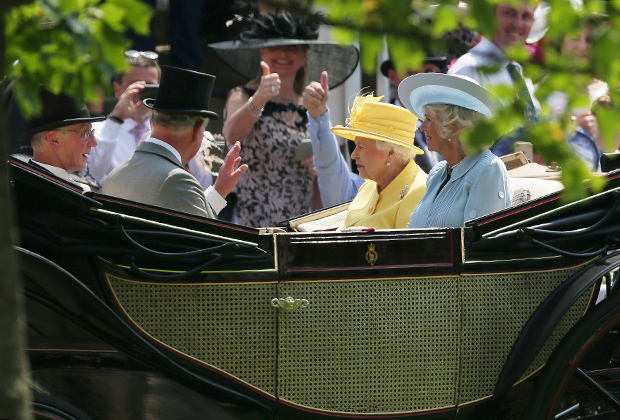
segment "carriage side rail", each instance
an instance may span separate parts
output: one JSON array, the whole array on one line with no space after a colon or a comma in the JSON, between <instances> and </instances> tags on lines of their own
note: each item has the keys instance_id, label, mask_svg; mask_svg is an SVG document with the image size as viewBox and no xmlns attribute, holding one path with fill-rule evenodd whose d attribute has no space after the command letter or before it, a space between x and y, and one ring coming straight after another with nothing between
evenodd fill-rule
<instances>
[{"instance_id":1,"label":"carriage side rail","mask_svg":"<svg viewBox=\"0 0 620 420\"><path fill-rule=\"evenodd\" d=\"M593 200L602 198L609 194L614 201L617 201L620 194L620 186L612 189L595 194L588 197L565 204L553 209L519 221L509 225L502 226L495 230L483 234L482 237L485 238L492 237L504 232L522 228L549 217L566 211L579 206L590 204ZM615 213L615 202L613 213Z\"/></svg>"},{"instance_id":2,"label":"carriage side rail","mask_svg":"<svg viewBox=\"0 0 620 420\"><path fill-rule=\"evenodd\" d=\"M619 244L620 242L618 238L611 236L607 236L605 240L606 245L599 249L590 252L576 253L560 249L536 239L524 232L524 230L520 230L517 232L516 239L528 242L562 256L578 258L588 258L603 254Z\"/></svg>"},{"instance_id":3,"label":"carriage side rail","mask_svg":"<svg viewBox=\"0 0 620 420\"><path fill-rule=\"evenodd\" d=\"M530 317L515 341L496 383L493 398L497 399L521 378L538 354L558 323L574 303L581 296L602 277L620 266L620 250L593 262L576 273L554 290ZM607 297L612 296L609 291Z\"/></svg>"}]
</instances>

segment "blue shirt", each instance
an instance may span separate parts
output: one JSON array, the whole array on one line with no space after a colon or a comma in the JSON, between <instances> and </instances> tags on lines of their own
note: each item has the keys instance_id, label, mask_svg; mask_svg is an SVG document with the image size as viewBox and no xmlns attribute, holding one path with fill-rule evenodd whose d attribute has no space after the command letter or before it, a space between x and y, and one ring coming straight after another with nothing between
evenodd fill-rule
<instances>
[{"instance_id":1,"label":"blue shirt","mask_svg":"<svg viewBox=\"0 0 620 420\"><path fill-rule=\"evenodd\" d=\"M596 171L600 171L600 159L602 152L597 146L589 131L579 126L578 126L575 133L568 141L569 145L576 154L579 157L584 161L590 170Z\"/></svg>"},{"instance_id":2,"label":"blue shirt","mask_svg":"<svg viewBox=\"0 0 620 420\"><path fill-rule=\"evenodd\" d=\"M317 175L317 179L322 201L324 207L331 207L352 200L356 195L364 180L357 175L351 172L341 152L337 141L330 128L329 109L327 112L316 119L312 118L308 112L308 132L311 139L314 158L314 164Z\"/></svg>"},{"instance_id":3,"label":"blue shirt","mask_svg":"<svg viewBox=\"0 0 620 420\"><path fill-rule=\"evenodd\" d=\"M426 192L412 214L407 228L448 227L463 227L466 221L510 207L513 193L508 174L504 163L487 149L476 155L470 155L454 168L450 179L440 192L439 189L447 177L447 162L443 161L437 164L429 173Z\"/></svg>"}]
</instances>

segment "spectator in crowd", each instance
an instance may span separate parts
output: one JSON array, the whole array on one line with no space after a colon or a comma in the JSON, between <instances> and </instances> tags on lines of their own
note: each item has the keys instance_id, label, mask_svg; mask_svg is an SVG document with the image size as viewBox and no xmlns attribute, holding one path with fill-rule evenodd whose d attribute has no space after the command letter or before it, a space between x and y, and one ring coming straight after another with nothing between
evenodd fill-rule
<instances>
[{"instance_id":1,"label":"spectator in crowd","mask_svg":"<svg viewBox=\"0 0 620 420\"><path fill-rule=\"evenodd\" d=\"M573 150L586 164L590 170L600 171L600 158L602 153L599 135L599 128L597 119L594 110L600 106L610 106L609 87L606 82L596 78L591 80L587 87L587 91L590 102L590 108L581 108L571 109L571 118L575 125L575 130L567 140ZM565 34L559 47L562 57L566 59L567 66L564 70L569 71L589 66L592 60L591 50L593 40L603 32L606 25L603 16L595 15L586 17L580 30L574 34ZM555 116L559 115L566 111L569 106L566 93L557 91L550 95L550 104Z\"/></svg>"},{"instance_id":2,"label":"spectator in crowd","mask_svg":"<svg viewBox=\"0 0 620 420\"><path fill-rule=\"evenodd\" d=\"M311 83L304 93L303 100L310 118L310 132L315 152L315 162L321 194L332 189L340 189L339 195L355 195L349 206L343 227L360 226L386 229L405 228L410 215L425 191L426 175L412 159L422 151L413 145L416 127L416 118L402 107L379 102L383 97L363 96L357 97L351 110L348 126L335 126L330 131L328 110L326 105L327 95L321 93L326 92L328 74L323 73L320 85L316 86L316 82ZM350 156L355 161L361 177L367 180L357 191L350 180L346 163L340 152L332 132L347 139L354 141L356 146Z\"/></svg>"},{"instance_id":3,"label":"spectator in crowd","mask_svg":"<svg viewBox=\"0 0 620 420\"><path fill-rule=\"evenodd\" d=\"M158 55L154 52L142 52L131 50L126 52L126 59L130 67L128 72L116 76L113 83L115 96L118 100L112 111L105 120L94 125L95 135L99 143L98 147L94 148L85 174L91 176L101 184L110 171L132 156L139 143L148 137L150 129L149 117L152 111L144 105L138 94L146 84L159 84L161 70L157 62Z\"/></svg>"},{"instance_id":4,"label":"spectator in crowd","mask_svg":"<svg viewBox=\"0 0 620 420\"><path fill-rule=\"evenodd\" d=\"M483 36L477 45L451 65L448 71L450 75L462 75L470 77L486 88L503 85L517 88L519 99L524 102L526 117L530 123L537 122L540 109L540 104L534 95L534 87L531 80L523 77L523 70L520 64L514 61L509 61L505 53L509 47L525 45L527 38L534 23L535 4L528 0L520 0L516 3L499 3L495 9L495 17L497 21L497 29L490 40ZM499 141L493 148L493 152L499 156L512 153L513 142L523 139L523 130L518 131Z\"/></svg>"},{"instance_id":5,"label":"spectator in crowd","mask_svg":"<svg viewBox=\"0 0 620 420\"><path fill-rule=\"evenodd\" d=\"M398 74L391 59L384 61L380 66L380 70L383 75L388 78L395 92L395 97L390 100L390 103L399 106L403 106L398 96L398 87L402 80L407 77L415 74L424 73L441 73L445 72L446 62L446 57L432 54L428 54L420 68L415 70L411 69L407 70L402 76ZM418 129L416 132L414 145L423 151L423 154L416 154L415 161L425 173L428 173L433 166L443 159L438 153L429 151L424 133ZM417 125L419 129L421 123L418 119Z\"/></svg>"},{"instance_id":6,"label":"spectator in crowd","mask_svg":"<svg viewBox=\"0 0 620 420\"><path fill-rule=\"evenodd\" d=\"M150 137L150 120L151 110L146 107L140 97L140 93L146 85L158 85L161 74L161 70L158 64L158 54L151 51L142 51L130 50L125 53L125 57L130 67L128 72L116 76L113 82L114 94L118 100L112 111L104 121L94 124L95 134L99 144L93 151L84 175L88 178L92 177L101 185L110 171L132 156L140 143ZM196 158L189 161L188 167L204 188L208 188L212 183L212 175L200 159Z\"/></svg>"},{"instance_id":7,"label":"spectator in crowd","mask_svg":"<svg viewBox=\"0 0 620 420\"><path fill-rule=\"evenodd\" d=\"M31 143L34 154L30 162L48 172L79 187L85 191L90 191L88 184L82 179L73 175L74 172L85 169L92 148L98 145L93 135L92 122L101 121L102 117L91 117L86 107L78 109L74 100L70 97L63 94L55 95L43 88L40 92L40 97L43 107L40 115L31 118L27 123L27 131L22 137L31 137Z\"/></svg>"},{"instance_id":8,"label":"spectator in crowd","mask_svg":"<svg viewBox=\"0 0 620 420\"><path fill-rule=\"evenodd\" d=\"M241 160L238 156L241 146L237 143L231 148L221 168L216 183L205 191L197 179L186 170L187 163L196 155L202 144L204 130L209 120L218 118L217 114L209 110L209 101L215 77L207 74L172 67L164 66L161 85L156 100L146 98L144 105L153 110L152 121L153 129L151 138L139 145L133 156L111 172L103 185L103 193L143 203L172 209L209 218L217 218L217 214L226 204L225 198L239 179L247 170L247 165L242 165L237 168Z\"/></svg>"},{"instance_id":9,"label":"spectator in crowd","mask_svg":"<svg viewBox=\"0 0 620 420\"><path fill-rule=\"evenodd\" d=\"M301 164L296 158L296 152L303 140L308 138L306 112L301 103L301 97L307 78L317 80L320 76L319 66L336 75L333 86L340 84L353 72L358 60L358 53L355 47L317 41L319 24L284 13L279 15L262 15L254 19L251 29L241 33L242 41L219 43L210 46L234 69L258 68L261 76L244 86L235 88L227 100L223 133L229 144L242 141L244 161L250 166L251 176L242 178L235 189L238 195L237 214L240 223L249 226L272 226L278 222L308 212L313 206L313 177L309 168Z\"/></svg>"},{"instance_id":10,"label":"spectator in crowd","mask_svg":"<svg viewBox=\"0 0 620 420\"><path fill-rule=\"evenodd\" d=\"M524 45L534 22L534 5L526 0L521 0L517 3L499 3L495 9L495 17L497 21L497 27L493 36L490 40L483 36L477 44L469 51L452 64L448 70L448 74L458 74L467 76L475 80L484 87L488 88L493 86L504 85L512 86L523 78L522 68L518 63L509 61L505 54L507 49L516 45ZM489 73L489 69L496 69Z\"/></svg>"},{"instance_id":11,"label":"spectator in crowd","mask_svg":"<svg viewBox=\"0 0 620 420\"><path fill-rule=\"evenodd\" d=\"M465 76L438 74L418 74L405 79L399 87L399 95L406 108L423 121L420 129L426 133L429 149L439 152L446 159L434 167L428 175L427 190L412 214L407 228L444 227L464 227L465 221L497 211L510 206L513 193L508 174L504 163L487 149L470 155L462 141L462 134L482 118L491 118L496 105L490 93L474 80Z\"/></svg>"},{"instance_id":12,"label":"spectator in crowd","mask_svg":"<svg viewBox=\"0 0 620 420\"><path fill-rule=\"evenodd\" d=\"M571 148L586 164L590 170L600 172L601 168L600 159L603 153L600 147L598 122L596 115L597 107L610 107L610 96L604 95L595 100L590 111L581 113L578 112L574 113L572 118L576 125L575 131L568 141Z\"/></svg>"}]
</instances>

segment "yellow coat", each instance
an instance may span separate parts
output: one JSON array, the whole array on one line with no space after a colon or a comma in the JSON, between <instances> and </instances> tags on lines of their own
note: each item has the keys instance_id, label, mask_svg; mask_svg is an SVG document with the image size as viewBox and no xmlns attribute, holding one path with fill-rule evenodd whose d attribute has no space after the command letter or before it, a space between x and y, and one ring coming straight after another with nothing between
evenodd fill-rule
<instances>
[{"instance_id":1,"label":"yellow coat","mask_svg":"<svg viewBox=\"0 0 620 420\"><path fill-rule=\"evenodd\" d=\"M377 186L376 182L369 180L361 186L356 196L349 205L347 217L342 227L360 226L384 229L405 228L410 218L411 214L426 191L426 184L427 176L412 159L403 170L381 193L377 193Z\"/></svg>"}]
</instances>

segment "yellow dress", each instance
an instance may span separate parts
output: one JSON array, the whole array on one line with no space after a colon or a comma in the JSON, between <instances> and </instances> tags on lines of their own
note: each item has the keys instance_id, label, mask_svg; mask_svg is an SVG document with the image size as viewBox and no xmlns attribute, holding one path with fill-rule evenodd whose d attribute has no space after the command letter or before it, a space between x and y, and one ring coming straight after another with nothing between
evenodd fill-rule
<instances>
[{"instance_id":1,"label":"yellow dress","mask_svg":"<svg viewBox=\"0 0 620 420\"><path fill-rule=\"evenodd\" d=\"M357 226L372 227L378 229L386 229L405 228L410 218L411 214L426 191L426 184L427 176L412 159L403 170L381 193L377 193L377 186L376 182L369 180L364 183L349 206L348 213L342 228Z\"/></svg>"}]
</instances>

